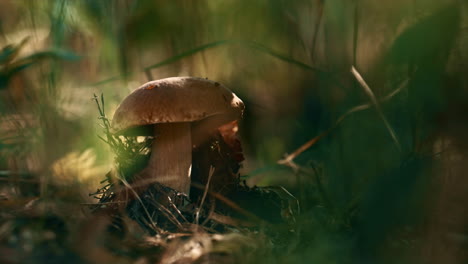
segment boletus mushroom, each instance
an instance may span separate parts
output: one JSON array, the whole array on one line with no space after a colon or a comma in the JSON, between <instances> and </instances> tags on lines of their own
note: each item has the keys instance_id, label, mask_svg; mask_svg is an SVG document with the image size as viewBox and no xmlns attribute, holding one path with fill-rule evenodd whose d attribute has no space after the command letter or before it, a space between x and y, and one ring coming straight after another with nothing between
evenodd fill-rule
<instances>
[{"instance_id":1,"label":"boletus mushroom","mask_svg":"<svg viewBox=\"0 0 468 264\"><path fill-rule=\"evenodd\" d=\"M188 194L190 187L190 180L192 161L192 149L210 137L220 126L241 118L244 108L244 104L235 94L222 84L207 79L191 77L173 77L149 82L144 84L126 97L116 110L112 122L114 132L121 135L142 127L150 128L154 139L148 165L145 169L145 177L151 178L144 180L154 181L184 193Z\"/></svg>"}]
</instances>

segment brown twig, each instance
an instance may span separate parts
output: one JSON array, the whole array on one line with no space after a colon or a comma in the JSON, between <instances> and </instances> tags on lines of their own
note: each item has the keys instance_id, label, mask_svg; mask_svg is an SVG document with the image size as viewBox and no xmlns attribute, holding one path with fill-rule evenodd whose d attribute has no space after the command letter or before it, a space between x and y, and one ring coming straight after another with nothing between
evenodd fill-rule
<instances>
[{"instance_id":1,"label":"brown twig","mask_svg":"<svg viewBox=\"0 0 468 264\"><path fill-rule=\"evenodd\" d=\"M211 179L214 173L215 169L214 167L210 166L209 175L208 174L207 184L206 184L204 192L199 206L196 211L195 223L198 225L199 221L199 215L202 208L208 192Z\"/></svg>"},{"instance_id":2,"label":"brown twig","mask_svg":"<svg viewBox=\"0 0 468 264\"><path fill-rule=\"evenodd\" d=\"M241 220L242 219L237 219L224 215L219 214L214 212L212 212L208 217L209 219L225 225L235 226L237 227L239 226L250 227L254 226L254 224L250 222Z\"/></svg>"},{"instance_id":3,"label":"brown twig","mask_svg":"<svg viewBox=\"0 0 468 264\"><path fill-rule=\"evenodd\" d=\"M292 153L288 155L283 159L278 161L277 163L283 165L289 166L295 170L299 170L299 169L298 165L292 161L303 152L308 149L312 146L322 138L329 134L329 133L336 127L334 126L317 136L308 141L297 149Z\"/></svg>"},{"instance_id":4,"label":"brown twig","mask_svg":"<svg viewBox=\"0 0 468 264\"><path fill-rule=\"evenodd\" d=\"M215 198L219 200L236 211L250 219L251 219L257 222L266 223L266 222L254 214L244 209L238 205L233 201L219 193L212 191L208 190L208 194L212 195ZM190 184L196 188L203 190L205 189L205 186L201 184L194 182Z\"/></svg>"},{"instance_id":5,"label":"brown twig","mask_svg":"<svg viewBox=\"0 0 468 264\"><path fill-rule=\"evenodd\" d=\"M205 222L201 223L201 226L205 226L208 222L210 220L210 216L215 212L215 209L216 205L214 201L211 205L211 206L207 215L207 218L203 221Z\"/></svg>"}]
</instances>

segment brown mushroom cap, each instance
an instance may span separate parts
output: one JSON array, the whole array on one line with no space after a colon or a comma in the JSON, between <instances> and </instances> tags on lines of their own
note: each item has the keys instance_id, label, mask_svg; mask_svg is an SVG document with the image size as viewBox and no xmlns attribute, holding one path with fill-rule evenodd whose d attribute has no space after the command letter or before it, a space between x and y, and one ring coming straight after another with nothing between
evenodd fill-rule
<instances>
[{"instance_id":1,"label":"brown mushroom cap","mask_svg":"<svg viewBox=\"0 0 468 264\"><path fill-rule=\"evenodd\" d=\"M174 77L147 82L127 96L119 106L115 113L112 122L113 131L120 134L135 127L143 126L160 123L189 122L204 120L214 119L222 117L222 122L228 122L241 118L244 107L243 102L233 93L223 85L213 81L201 78L189 77Z\"/></svg>"}]
</instances>

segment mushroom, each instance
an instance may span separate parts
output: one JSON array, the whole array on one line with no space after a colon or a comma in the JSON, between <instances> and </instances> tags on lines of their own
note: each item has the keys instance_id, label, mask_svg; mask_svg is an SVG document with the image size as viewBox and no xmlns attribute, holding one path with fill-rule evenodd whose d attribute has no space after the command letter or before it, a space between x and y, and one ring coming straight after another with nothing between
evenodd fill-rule
<instances>
[{"instance_id":1,"label":"mushroom","mask_svg":"<svg viewBox=\"0 0 468 264\"><path fill-rule=\"evenodd\" d=\"M243 102L232 92L222 84L202 78L188 77L173 77L147 82L127 96L117 109L112 120L112 128L117 135L123 135L142 127L151 128L151 132L155 138L152 144L152 149L146 173L151 180L172 188L185 194L189 194L192 159L192 149L202 143L222 125L241 118L244 107Z\"/></svg>"}]
</instances>

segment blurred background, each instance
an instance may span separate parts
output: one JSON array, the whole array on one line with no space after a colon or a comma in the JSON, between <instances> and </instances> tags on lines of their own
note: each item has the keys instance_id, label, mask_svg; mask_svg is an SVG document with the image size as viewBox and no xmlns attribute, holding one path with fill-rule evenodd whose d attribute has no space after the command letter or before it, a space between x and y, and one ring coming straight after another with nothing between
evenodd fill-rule
<instances>
[{"instance_id":1,"label":"blurred background","mask_svg":"<svg viewBox=\"0 0 468 264\"><path fill-rule=\"evenodd\" d=\"M198 76L221 82L233 91L245 102L246 112L239 128L246 157L241 174L251 186L282 185L300 201L301 207L295 242L268 261L299 263L315 261L319 263L465 263L468 259L468 183L466 172L468 157L468 2L459 0L396 0L392 1L348 0L223 0L173 0L1 0L0 6L0 193L3 224L9 213L37 198L44 202L44 210L58 215L71 230L78 218L85 214L79 204L96 202L88 194L96 190L113 163L113 153L97 136L103 134L93 94L105 96L105 113L111 118L116 107L130 92L149 80L177 76ZM284 165L277 162L319 135L319 140ZM28 240L12 243L5 228L0 233L1 248L21 248Z\"/></svg>"}]
</instances>

